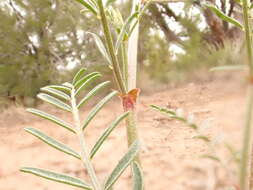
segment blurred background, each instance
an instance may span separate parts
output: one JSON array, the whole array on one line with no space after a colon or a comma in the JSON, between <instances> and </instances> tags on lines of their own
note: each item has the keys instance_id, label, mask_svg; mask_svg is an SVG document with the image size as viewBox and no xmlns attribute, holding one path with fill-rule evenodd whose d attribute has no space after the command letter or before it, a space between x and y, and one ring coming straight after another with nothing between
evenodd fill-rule
<instances>
[{"instance_id":1,"label":"blurred background","mask_svg":"<svg viewBox=\"0 0 253 190\"><path fill-rule=\"evenodd\" d=\"M245 47L243 41L243 34L235 27L221 20L202 4L211 2L226 14L242 22L241 6L234 0L184 0L180 2L157 2L150 5L141 21L140 26L138 61L138 86L142 91L138 107L139 115L139 126L145 146L141 153L147 189L158 190L164 190L168 187L179 190L224 190L234 186L237 182L237 168L238 160L231 158L231 149L224 147L224 141L236 149L236 154L240 147L240 128L244 119L245 83L242 83L242 72L209 72L214 66L241 65L245 63ZM70 136L52 123L43 120L25 112L24 107L37 107L62 118L70 124L73 120L72 116L47 104L42 104L36 99L36 95L43 86L50 84L59 84L71 80L74 74L82 67L86 67L88 72L99 71L104 75L100 80L113 80L112 73L105 61L98 50L92 36L86 33L90 31L101 35L101 27L97 19L86 13L80 5L74 0L0 0L0 147L0 158L4 159L0 167L0 190L28 190L33 189L40 190L59 189L64 190L77 189L37 178L20 172L19 168L24 165L44 168L79 177L88 179L87 174L80 166L79 162L52 149L42 143L37 139L25 133L23 128L29 126L37 128L78 150L78 144L75 136ZM222 159L221 163L213 160L199 159L201 155L210 153L210 147L193 138L195 132L180 123L169 119L150 109L149 104L153 104L173 109L183 110L190 115L195 115L196 122L205 128L205 135L215 138L215 142L211 148L212 153L218 153ZM101 179L105 179L126 150L126 134L123 122L110 136L104 147L95 159L97 173ZM93 145L103 131L122 110L119 104L120 99L116 98L98 114L85 134L89 145ZM131 7L131 1L125 0L111 0L126 19L129 14ZM126 190L131 187L130 174L126 171L115 189ZM84 117L88 114L91 104L96 104L97 97L82 110L80 115ZM116 86L112 83L105 93Z\"/></svg>"},{"instance_id":2,"label":"blurred background","mask_svg":"<svg viewBox=\"0 0 253 190\"><path fill-rule=\"evenodd\" d=\"M19 104L35 104L34 98L42 85L55 84L70 80L75 72L81 67L85 67L91 71L96 70L102 72L104 76L103 80L108 79L112 80L111 72L97 48L91 36L85 32L91 31L99 34L101 29L96 19L84 13L79 4L74 1L44 0L0 0L0 90L0 106L7 106L13 100ZM172 3L163 2L151 4L141 22L138 58L138 85L144 92L184 81L190 78L197 78L200 73L205 75L212 66L241 64L244 58L241 40L242 34L238 29L219 19L209 10L205 8L202 4L206 2L212 2L226 14L240 20L241 16L240 7L235 0L210 0L192 1L182 2ZM129 14L131 2L120 0L113 2L124 16Z\"/></svg>"}]
</instances>

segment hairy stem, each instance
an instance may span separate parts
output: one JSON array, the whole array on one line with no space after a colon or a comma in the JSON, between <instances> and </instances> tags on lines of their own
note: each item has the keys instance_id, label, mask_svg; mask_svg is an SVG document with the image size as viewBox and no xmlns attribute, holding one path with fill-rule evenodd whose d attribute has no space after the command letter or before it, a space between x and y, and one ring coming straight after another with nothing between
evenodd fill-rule
<instances>
[{"instance_id":1,"label":"hairy stem","mask_svg":"<svg viewBox=\"0 0 253 190\"><path fill-rule=\"evenodd\" d=\"M132 110L130 110L128 117L126 119L127 132L128 146L129 146L135 141L138 139L139 139L138 134L138 132L136 122L137 118L136 117L136 110L134 109ZM137 154L136 158L135 156L135 161L136 161L140 164L139 154Z\"/></svg>"},{"instance_id":2,"label":"hairy stem","mask_svg":"<svg viewBox=\"0 0 253 190\"><path fill-rule=\"evenodd\" d=\"M72 89L71 94L71 101L72 111L75 123L76 129L76 130L81 148L81 158L85 167L86 167L87 171L92 183L94 190L102 190L102 188L95 173L95 171L93 167L87 151L87 148L83 134L82 128L80 123L79 112L77 108L75 96L75 91L76 90Z\"/></svg>"}]
</instances>

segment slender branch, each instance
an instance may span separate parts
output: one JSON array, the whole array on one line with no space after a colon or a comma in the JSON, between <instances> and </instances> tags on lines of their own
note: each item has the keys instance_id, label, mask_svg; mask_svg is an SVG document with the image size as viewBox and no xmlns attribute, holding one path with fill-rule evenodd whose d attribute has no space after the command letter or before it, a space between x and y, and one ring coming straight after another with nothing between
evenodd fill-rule
<instances>
[{"instance_id":1,"label":"slender branch","mask_svg":"<svg viewBox=\"0 0 253 190\"><path fill-rule=\"evenodd\" d=\"M247 48L248 58L248 62L250 70L250 75L253 76L253 65L252 48L252 44L251 33L251 29L250 25L248 7L249 7L248 2L248 0L243 0L243 13L245 29L245 37Z\"/></svg>"},{"instance_id":2,"label":"slender branch","mask_svg":"<svg viewBox=\"0 0 253 190\"><path fill-rule=\"evenodd\" d=\"M113 43L112 37L107 19L105 13L104 6L102 0L99 0L98 3L101 19L101 23L103 27L105 38L108 49L111 59L112 62L114 75L117 83L122 93L126 93L127 91L127 90L123 81L123 79L119 64L118 59L115 53L115 49Z\"/></svg>"},{"instance_id":3,"label":"slender branch","mask_svg":"<svg viewBox=\"0 0 253 190\"><path fill-rule=\"evenodd\" d=\"M81 158L87 170L89 176L91 180L94 190L102 190L102 188L99 182L92 164L88 155L87 148L83 134L82 128L80 123L79 112L77 108L75 96L75 91L76 90L72 89L71 94L71 101L72 111L75 122L76 130L81 148Z\"/></svg>"},{"instance_id":4,"label":"slender branch","mask_svg":"<svg viewBox=\"0 0 253 190\"><path fill-rule=\"evenodd\" d=\"M241 159L240 176L240 189L243 190L248 190L249 182L249 170L250 172L249 165L250 158L251 142L251 134L252 130L251 127L252 115L253 97L253 86L251 85L248 90L249 90L246 114L246 120L243 137L243 147Z\"/></svg>"},{"instance_id":5,"label":"slender branch","mask_svg":"<svg viewBox=\"0 0 253 190\"><path fill-rule=\"evenodd\" d=\"M122 64L123 78L127 91L129 91L128 82L128 61L127 48L128 50L127 42L124 41L122 44L121 48L122 60Z\"/></svg>"},{"instance_id":6,"label":"slender branch","mask_svg":"<svg viewBox=\"0 0 253 190\"><path fill-rule=\"evenodd\" d=\"M252 82L253 74L253 66L252 49L251 28L249 20L249 12L248 0L243 0L243 11L244 21L245 33L245 37L247 48L248 63L250 72L249 82L250 82L249 90L247 107L246 114L246 119L243 137L243 146L241 158L240 175L240 189L243 190L248 190L249 188L249 182L250 176L249 172L251 171L251 167L250 162L252 158L251 157L250 153L252 146L252 139L251 135L252 129L251 122L252 124L252 115L253 109L252 111L253 101L253 86Z\"/></svg>"}]
</instances>

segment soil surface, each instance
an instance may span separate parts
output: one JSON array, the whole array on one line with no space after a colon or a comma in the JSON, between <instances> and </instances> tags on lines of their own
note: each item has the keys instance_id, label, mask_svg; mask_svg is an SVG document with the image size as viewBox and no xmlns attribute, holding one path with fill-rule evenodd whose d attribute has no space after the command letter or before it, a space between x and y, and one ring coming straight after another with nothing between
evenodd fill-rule
<instances>
[{"instance_id":1,"label":"soil surface","mask_svg":"<svg viewBox=\"0 0 253 190\"><path fill-rule=\"evenodd\" d=\"M244 76L233 73L228 75L221 74L204 80L191 82L156 93L143 93L139 100L138 112L139 116L139 129L143 144L141 153L142 163L145 175L146 190L165 190L169 189L180 190L206 190L223 189L237 185L237 166L230 151L232 146L236 151L241 147L240 141L242 133L245 104L246 88L245 81L241 80ZM62 190L79 189L74 187L49 181L41 178L20 172L19 167L24 166L32 166L52 170L88 180L87 174L78 160L50 147L23 130L24 126L36 128L77 150L79 146L75 135L56 125L25 112L23 108L12 107L0 114L0 156L1 160L0 169L0 190ZM123 122L109 137L103 147L94 158L95 167L100 179L104 180L127 150L125 129ZM90 149L99 136L115 117L122 112L119 99L116 98L103 109L85 131L85 136ZM201 128L198 133L208 135L212 141L207 143L199 139L193 139L197 132L182 123L168 118L148 106L153 104L183 111L185 115L194 115L195 121ZM130 171L127 170L115 185L115 190L131 190ZM69 122L73 121L72 117L64 112L59 111L48 105L42 104L39 109L47 111L60 117ZM90 105L82 110L81 116L85 117L91 107ZM203 158L209 155L216 156L212 159ZM215 157L219 157L221 161L217 161Z\"/></svg>"}]
</instances>

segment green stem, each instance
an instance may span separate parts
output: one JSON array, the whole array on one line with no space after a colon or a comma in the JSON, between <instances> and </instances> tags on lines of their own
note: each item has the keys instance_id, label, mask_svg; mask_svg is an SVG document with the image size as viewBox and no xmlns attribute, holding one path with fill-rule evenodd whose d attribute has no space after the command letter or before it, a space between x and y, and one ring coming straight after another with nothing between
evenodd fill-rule
<instances>
[{"instance_id":1,"label":"green stem","mask_svg":"<svg viewBox=\"0 0 253 190\"><path fill-rule=\"evenodd\" d=\"M101 24L102 24L105 37L106 42L111 59L113 67L113 71L115 78L120 90L122 93L126 93L127 91L126 87L125 86L120 68L120 67L117 56L116 57L115 49L113 44L112 35L110 31L109 25L107 19L105 12L104 7L102 0L99 0L98 3L101 19Z\"/></svg>"},{"instance_id":2,"label":"green stem","mask_svg":"<svg viewBox=\"0 0 253 190\"><path fill-rule=\"evenodd\" d=\"M127 48L127 42L124 41L122 44L121 48L122 54L121 52L122 56L122 64L123 78L127 91L129 91L128 84L128 63Z\"/></svg>"},{"instance_id":3,"label":"green stem","mask_svg":"<svg viewBox=\"0 0 253 190\"><path fill-rule=\"evenodd\" d=\"M243 0L243 15L244 19L245 35L246 44L247 46L248 62L250 70L250 75L253 76L253 70L252 47L251 29L249 18L249 9L248 0Z\"/></svg>"},{"instance_id":4,"label":"green stem","mask_svg":"<svg viewBox=\"0 0 253 190\"><path fill-rule=\"evenodd\" d=\"M89 176L91 180L94 190L102 190L102 188L95 173L95 171L93 167L90 159L88 155L87 147L85 142L79 116L79 112L77 108L75 96L75 91L76 90L72 89L71 94L71 101L72 111L75 123L76 129L76 130L81 148L81 158L87 170Z\"/></svg>"},{"instance_id":5,"label":"green stem","mask_svg":"<svg viewBox=\"0 0 253 190\"><path fill-rule=\"evenodd\" d=\"M251 123L252 117L253 95L253 86L252 82L253 74L253 64L252 51L252 47L251 28L249 18L249 9L248 0L243 0L243 11L244 21L245 33L245 37L247 48L248 66L249 64L250 77L249 75L250 82L247 106L246 114L246 118L243 137L243 146L241 158L240 173L240 189L243 190L248 190L249 188L250 175L251 167L250 163L251 159L252 159L250 154L252 145L252 139L251 135L252 129Z\"/></svg>"},{"instance_id":6,"label":"green stem","mask_svg":"<svg viewBox=\"0 0 253 190\"><path fill-rule=\"evenodd\" d=\"M251 137L252 127L251 129L252 115L253 97L253 85L251 85L248 90L249 90L246 114L246 119L243 137L243 147L241 159L240 176L240 189L243 190L248 190L249 182L249 170L250 172L249 164L250 160L251 144Z\"/></svg>"},{"instance_id":7,"label":"green stem","mask_svg":"<svg viewBox=\"0 0 253 190\"><path fill-rule=\"evenodd\" d=\"M136 142L136 139L139 139L138 134L138 132L136 122L137 118L136 117L136 110L134 109L130 111L128 117L126 119L126 124L128 144L129 147L135 140ZM135 161L136 161L140 164L139 154L135 157Z\"/></svg>"}]
</instances>

